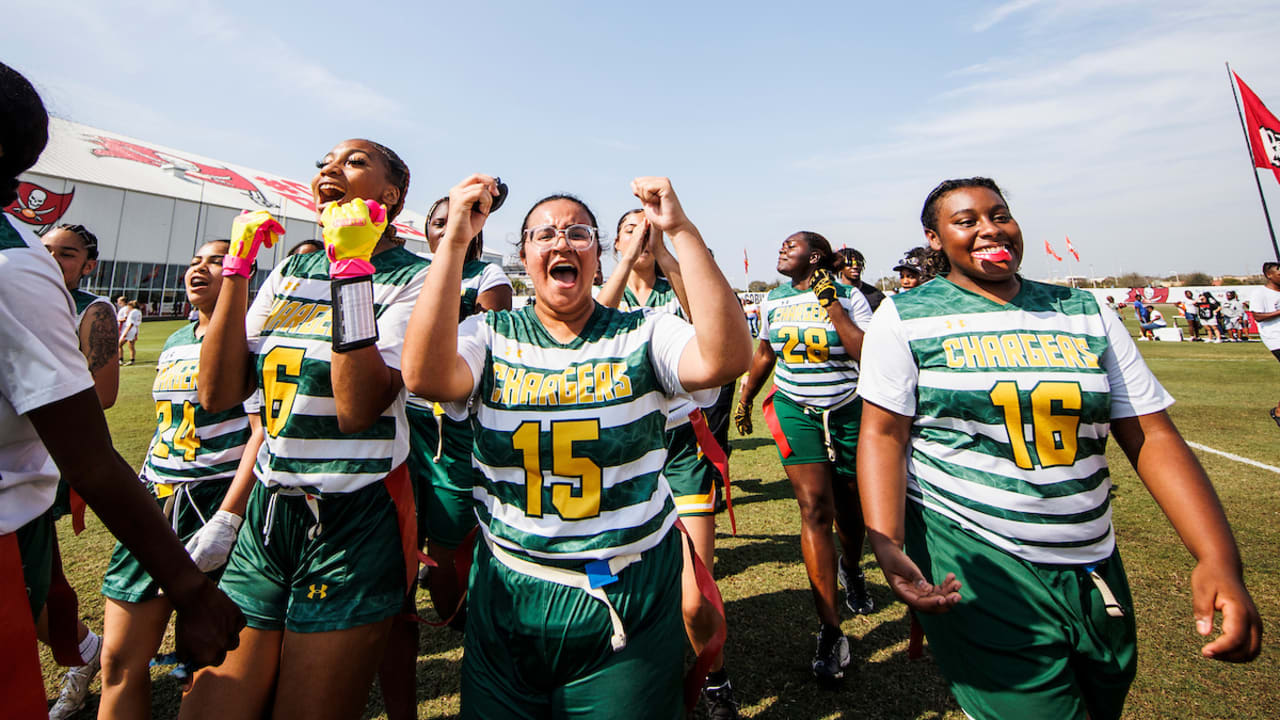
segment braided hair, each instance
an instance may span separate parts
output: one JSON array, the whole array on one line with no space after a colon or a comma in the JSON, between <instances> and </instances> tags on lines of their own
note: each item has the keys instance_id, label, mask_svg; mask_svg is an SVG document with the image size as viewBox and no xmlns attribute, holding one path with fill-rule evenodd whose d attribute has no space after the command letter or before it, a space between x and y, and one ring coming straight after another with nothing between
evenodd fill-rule
<instances>
[{"instance_id":1,"label":"braided hair","mask_svg":"<svg viewBox=\"0 0 1280 720\"><path fill-rule=\"evenodd\" d=\"M80 239L86 250L88 260L94 260L98 259L98 240L95 234L88 230L85 226L78 224L59 224L53 229L66 231L77 235Z\"/></svg>"},{"instance_id":2,"label":"braided hair","mask_svg":"<svg viewBox=\"0 0 1280 720\"><path fill-rule=\"evenodd\" d=\"M398 242L395 229L392 222L403 209L410 183L410 171L406 163L391 149L377 142L365 139L360 139L377 149L386 161L388 175L390 180L400 191L399 198L395 205L387 208L387 226L383 236L391 240Z\"/></svg>"}]
</instances>

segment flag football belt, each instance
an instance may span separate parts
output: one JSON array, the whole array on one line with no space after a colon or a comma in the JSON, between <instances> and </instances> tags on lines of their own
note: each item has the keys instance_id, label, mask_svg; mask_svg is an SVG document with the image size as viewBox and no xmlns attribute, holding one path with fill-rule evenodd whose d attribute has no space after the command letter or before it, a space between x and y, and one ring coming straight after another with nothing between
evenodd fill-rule
<instances>
[{"instance_id":1,"label":"flag football belt","mask_svg":"<svg viewBox=\"0 0 1280 720\"><path fill-rule=\"evenodd\" d=\"M24 720L48 717L34 621L26 591L20 547L15 533L0 535L0 612L6 620L0 624L0 642L4 650L0 655L0 695L5 699L5 716Z\"/></svg>"},{"instance_id":2,"label":"flag football belt","mask_svg":"<svg viewBox=\"0 0 1280 720\"><path fill-rule=\"evenodd\" d=\"M316 521L307 533L307 539L312 540L319 536L323 528L320 520L318 496L300 488L281 486L273 486L268 488L270 495L262 529L265 547L269 545L271 532L274 524L278 498L281 496L304 497L307 506Z\"/></svg>"},{"instance_id":3,"label":"flag football belt","mask_svg":"<svg viewBox=\"0 0 1280 720\"><path fill-rule=\"evenodd\" d=\"M792 449L782 429L774 407L774 396L777 390L775 385L766 396L762 403L762 411L770 433L774 439L782 458L788 458L792 453Z\"/></svg>"},{"instance_id":4,"label":"flag football belt","mask_svg":"<svg viewBox=\"0 0 1280 720\"><path fill-rule=\"evenodd\" d=\"M203 481L192 481L194 482L171 483L154 483L156 497L165 500L162 512L177 535L178 533L179 504L184 496L187 503L197 515L202 527L207 524L208 520L201 511L198 504L191 499L190 492L192 487L200 485Z\"/></svg>"},{"instance_id":5,"label":"flag football belt","mask_svg":"<svg viewBox=\"0 0 1280 720\"><path fill-rule=\"evenodd\" d=\"M721 476L725 493L726 508L730 517L732 534L736 536L736 520L733 509L731 494L731 487L727 455L710 430L703 413L700 408L695 408L689 415L690 423L694 431L699 448L716 469Z\"/></svg>"},{"instance_id":6,"label":"flag football belt","mask_svg":"<svg viewBox=\"0 0 1280 720\"><path fill-rule=\"evenodd\" d=\"M612 626L611 647L615 653L626 648L627 638L619 613L601 587L616 581L619 572L642 559L642 553L630 553L615 556L606 560L597 560L585 564L586 573L544 565L525 560L509 552L493 541L490 535L485 531L484 538L487 546L494 558L509 569L515 572L549 582L580 589L606 606Z\"/></svg>"}]
</instances>

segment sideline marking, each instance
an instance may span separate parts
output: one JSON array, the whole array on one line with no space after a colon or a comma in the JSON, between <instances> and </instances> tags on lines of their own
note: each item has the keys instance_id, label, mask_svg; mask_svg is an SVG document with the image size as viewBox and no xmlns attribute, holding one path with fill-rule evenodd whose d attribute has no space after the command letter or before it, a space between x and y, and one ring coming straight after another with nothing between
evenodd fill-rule
<instances>
[{"instance_id":1,"label":"sideline marking","mask_svg":"<svg viewBox=\"0 0 1280 720\"><path fill-rule=\"evenodd\" d=\"M1214 454L1245 464L1280 474L1280 467L1269 465L1244 457L1212 448L1192 441L1187 441L1188 446L1198 450Z\"/></svg>"}]
</instances>

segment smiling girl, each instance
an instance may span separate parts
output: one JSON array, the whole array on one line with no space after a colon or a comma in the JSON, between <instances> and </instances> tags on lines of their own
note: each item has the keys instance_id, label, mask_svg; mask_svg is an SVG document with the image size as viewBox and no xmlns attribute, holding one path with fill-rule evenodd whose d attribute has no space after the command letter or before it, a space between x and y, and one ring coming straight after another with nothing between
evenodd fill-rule
<instances>
[{"instance_id":1,"label":"smiling girl","mask_svg":"<svg viewBox=\"0 0 1280 720\"><path fill-rule=\"evenodd\" d=\"M220 668L200 673L182 706L182 718L260 717L273 701L269 715L314 718L354 718L362 712L393 616L400 610L417 566L412 489L404 463L409 449L404 392L399 370L405 326L426 274L427 262L399 246L391 222L403 205L409 182L409 170L393 151L375 142L357 139L339 143L319 162L312 188L327 251L290 256L271 273L246 313L249 272L259 245L270 245L283 229L263 212L241 215L234 225L220 297L201 350L199 395L202 406L216 412L235 406L261 388L265 437L240 533L221 584L249 618L238 649Z\"/></svg>"},{"instance_id":2,"label":"smiling girl","mask_svg":"<svg viewBox=\"0 0 1280 720\"><path fill-rule=\"evenodd\" d=\"M665 178L638 178L631 184L649 222L672 237L690 284L691 325L667 313L625 313L597 304L591 297L592 279L599 262L598 225L588 206L573 196L555 195L536 202L522 222L520 254L535 290L536 304L517 311L492 312L457 325L465 248L484 222L497 185L491 177L475 174L451 190L449 226L414 314L405 346L405 378L412 391L431 400L470 407L477 430L472 454L481 475L474 490L481 533L472 567L462 682L462 717L674 717L681 716L680 677L684 644L680 611L681 553L674 502L660 475L666 457L664 427L671 399L679 394L723 384L745 370L750 350L745 321L733 294Z\"/></svg>"},{"instance_id":3,"label":"smiling girl","mask_svg":"<svg viewBox=\"0 0 1280 720\"><path fill-rule=\"evenodd\" d=\"M997 184L981 177L945 181L928 194L921 217L927 241L949 261L936 280L885 300L868 329L860 388L864 402L858 472L869 537L892 590L918 613L939 667L963 710L972 718L1118 718L1136 668L1134 610L1110 519L1111 484L1104 451L1111 432L1197 562L1190 581L1196 628L1202 636L1212 633L1214 611L1222 612L1222 635L1202 648L1204 656L1234 662L1253 660L1260 650L1262 623L1242 580L1239 552L1211 483L1164 410L1173 402L1149 370L1119 318L1083 291L1029 281L1016 274L1024 251L1022 235Z\"/></svg>"}]
</instances>

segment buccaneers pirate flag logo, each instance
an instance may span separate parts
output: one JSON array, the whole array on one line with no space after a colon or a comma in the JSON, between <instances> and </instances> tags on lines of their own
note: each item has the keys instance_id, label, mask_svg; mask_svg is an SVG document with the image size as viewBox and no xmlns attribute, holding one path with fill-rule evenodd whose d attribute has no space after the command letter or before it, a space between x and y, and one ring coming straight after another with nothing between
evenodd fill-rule
<instances>
[{"instance_id":1,"label":"buccaneers pirate flag logo","mask_svg":"<svg viewBox=\"0 0 1280 720\"><path fill-rule=\"evenodd\" d=\"M1280 183L1280 121L1267 109L1256 95L1236 74L1232 72L1238 86L1243 106L1247 131L1254 162L1256 168L1271 169Z\"/></svg>"},{"instance_id":2,"label":"buccaneers pirate flag logo","mask_svg":"<svg viewBox=\"0 0 1280 720\"><path fill-rule=\"evenodd\" d=\"M18 197L3 210L13 217L28 225L37 226L36 234L42 234L60 219L65 213L72 201L74 193L74 188L66 194L55 193L32 183L20 181L18 189Z\"/></svg>"}]
</instances>

